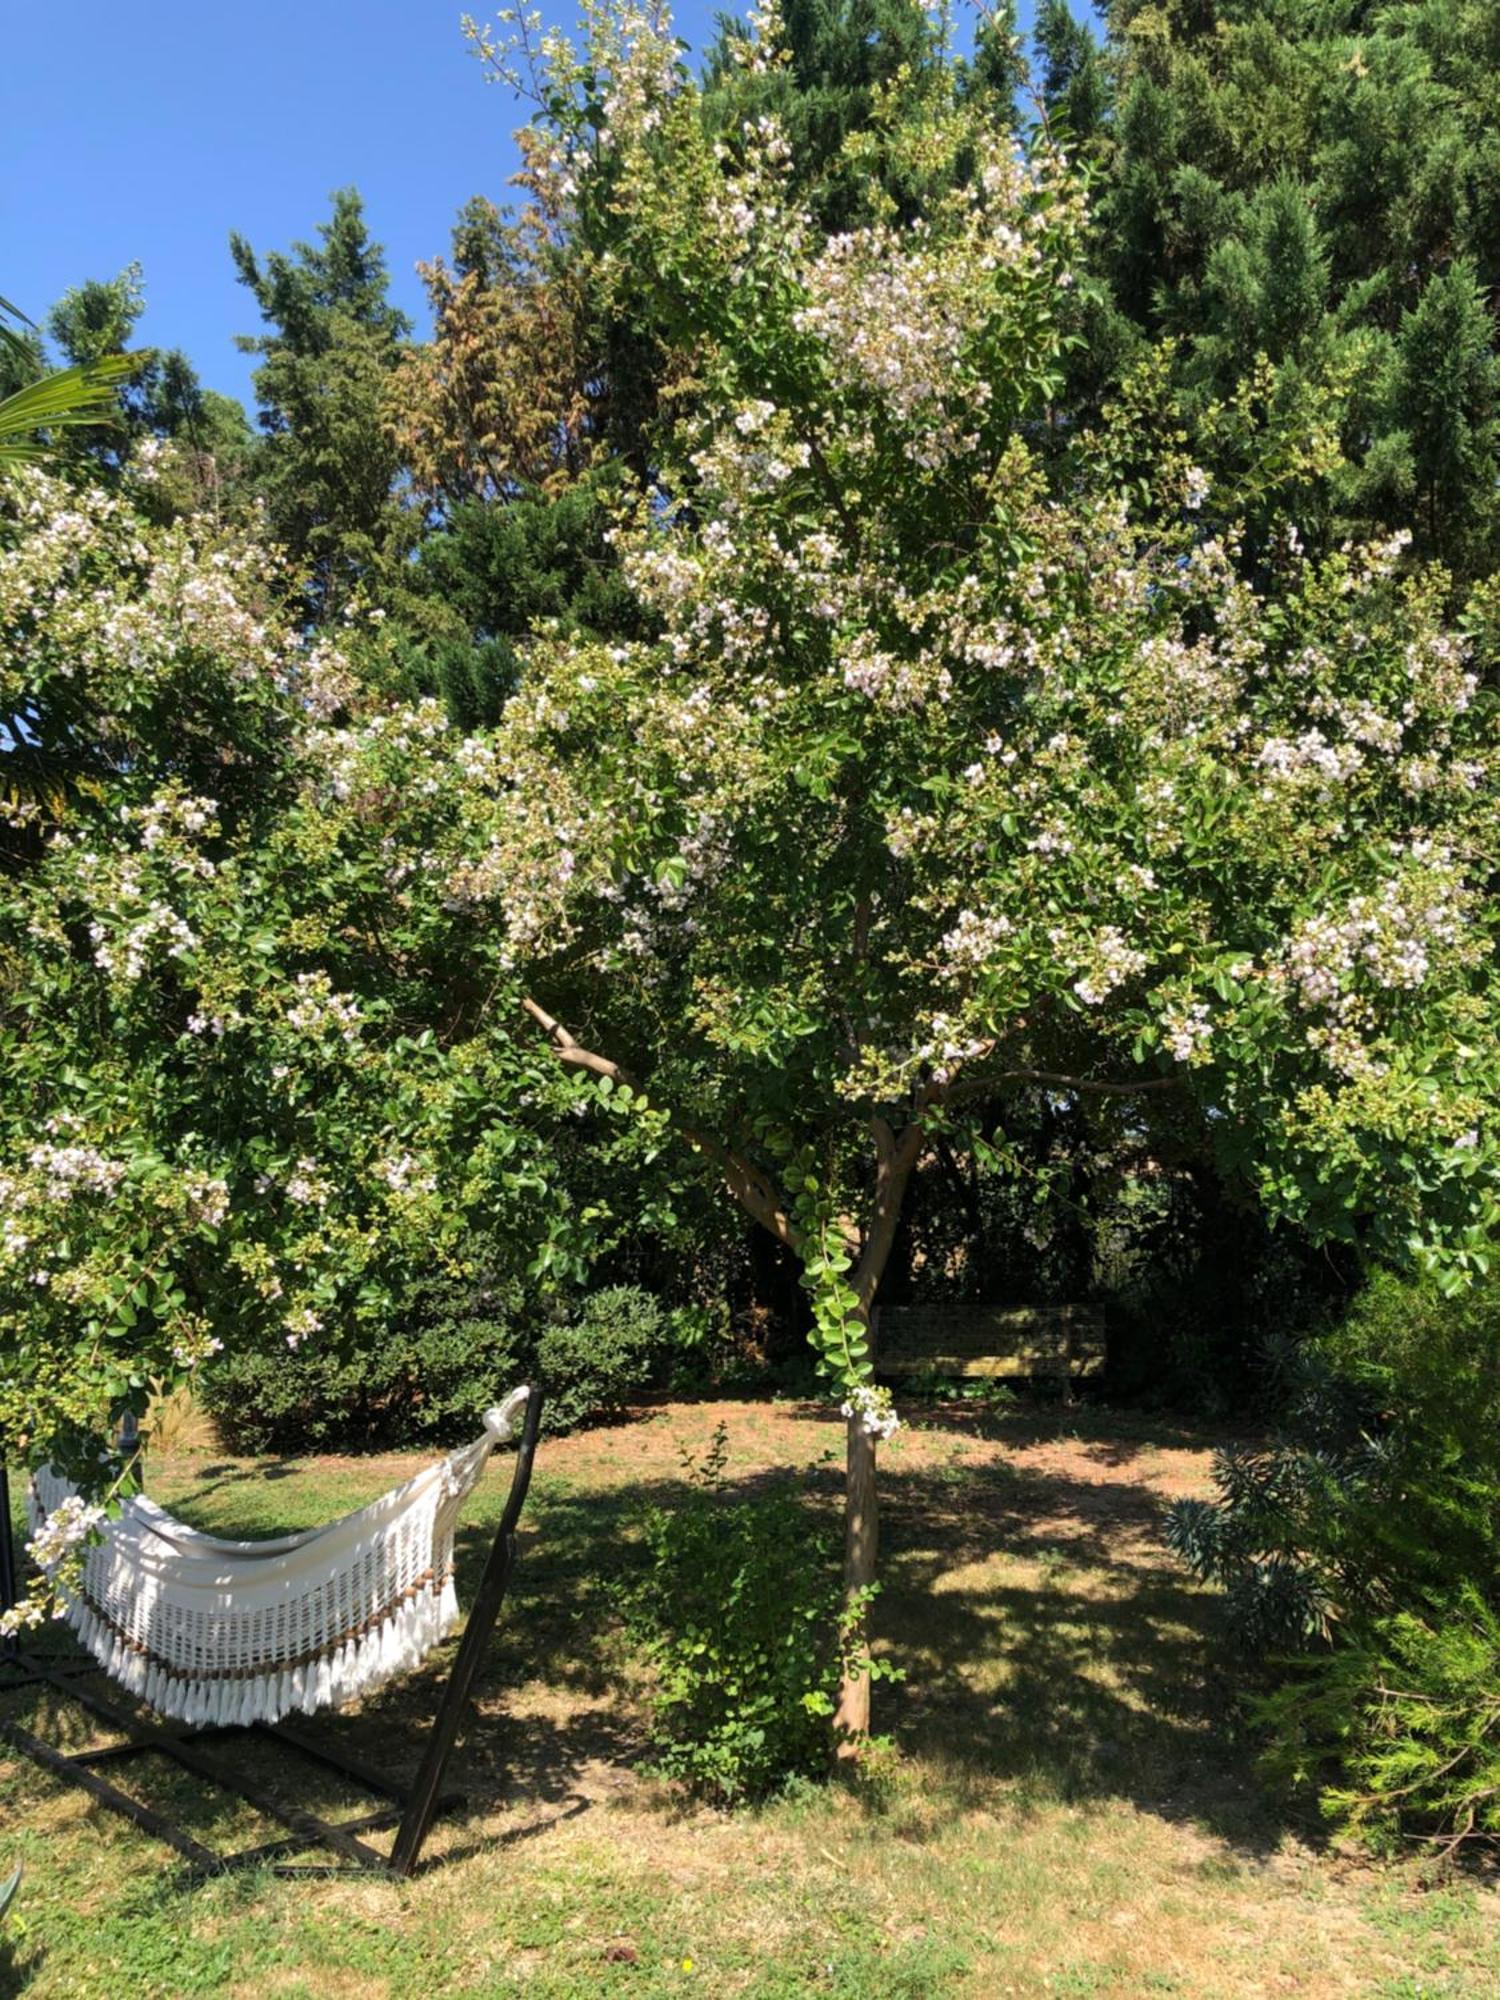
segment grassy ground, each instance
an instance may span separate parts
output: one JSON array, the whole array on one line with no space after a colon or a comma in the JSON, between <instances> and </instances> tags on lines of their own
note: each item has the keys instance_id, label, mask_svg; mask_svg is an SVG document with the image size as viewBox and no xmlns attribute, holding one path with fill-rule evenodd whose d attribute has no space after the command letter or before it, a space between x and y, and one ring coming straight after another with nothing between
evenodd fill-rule
<instances>
[{"instance_id":1,"label":"grassy ground","mask_svg":"<svg viewBox=\"0 0 1500 2000\"><path fill-rule=\"evenodd\" d=\"M607 1580L627 1552L633 1511L680 1488L679 1448L701 1449L722 1416L739 1478L791 1465L835 1508L840 1427L804 1406L733 1402L640 1411L630 1423L543 1447L515 1596L492 1650L462 1772L472 1811L434 1837L433 1863L416 1880L232 1878L186 1887L152 1841L0 1749L0 1876L20 1857L28 1869L0 1988L36 2000L212 1996L645 1995L839 1996L851 2000L1034 1996L1500 1996L1500 1896L1480 1880L1430 1891L1320 1844L1317 1826L1264 1796L1236 1733L1213 1651L1214 1599L1178 1574L1155 1539L1162 1504L1205 1483L1211 1437L1100 1413L935 1417L913 1424L884 1459L886 1582L878 1624L910 1679L876 1693L903 1755L887 1782L864 1793L813 1791L734 1817L686 1807L637 1773L643 1725L608 1609ZM375 1494L411 1467L406 1459L244 1463L182 1448L155 1458L152 1490L200 1526L260 1535L317 1524ZM413 1761L445 1656L329 1729L398 1769ZM242 1844L271 1832L164 1769L136 1765L140 1795L169 1802L209 1843ZM508 1475L496 1467L468 1509L461 1581L472 1584ZM14 1689L0 1704L62 1741L84 1736L52 1700ZM326 1789L317 1809L366 1803Z\"/></svg>"}]
</instances>

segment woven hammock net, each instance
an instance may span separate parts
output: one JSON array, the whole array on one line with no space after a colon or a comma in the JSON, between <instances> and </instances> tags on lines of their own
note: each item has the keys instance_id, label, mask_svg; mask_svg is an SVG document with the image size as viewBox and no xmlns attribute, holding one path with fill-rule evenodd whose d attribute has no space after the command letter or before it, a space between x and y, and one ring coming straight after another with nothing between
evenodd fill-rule
<instances>
[{"instance_id":1,"label":"woven hammock net","mask_svg":"<svg viewBox=\"0 0 1500 2000\"><path fill-rule=\"evenodd\" d=\"M193 1725L274 1722L293 1710L309 1713L342 1705L413 1667L450 1632L459 1617L452 1548L458 1513L496 1445L509 1437L529 1391L522 1387L485 1414L483 1435L368 1505L328 1527L264 1541L226 1541L193 1531L144 1496L131 1496L86 1554L81 1586L68 1600L67 1616L81 1641L110 1677L159 1713ZM73 1488L48 1469L33 1475L28 1501L33 1531Z\"/></svg>"}]
</instances>

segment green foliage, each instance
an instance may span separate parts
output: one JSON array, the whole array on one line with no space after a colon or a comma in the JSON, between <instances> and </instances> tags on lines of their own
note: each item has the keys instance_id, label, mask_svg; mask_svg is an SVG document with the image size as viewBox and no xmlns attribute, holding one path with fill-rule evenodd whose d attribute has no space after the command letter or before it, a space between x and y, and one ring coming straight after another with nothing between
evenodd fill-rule
<instances>
[{"instance_id":1,"label":"green foliage","mask_svg":"<svg viewBox=\"0 0 1500 2000\"><path fill-rule=\"evenodd\" d=\"M572 1316L547 1327L536 1343L536 1366L547 1396L543 1422L549 1430L561 1432L618 1412L629 1398L645 1387L671 1336L671 1325L658 1300L636 1286L613 1286L585 1295Z\"/></svg>"},{"instance_id":2,"label":"green foliage","mask_svg":"<svg viewBox=\"0 0 1500 2000\"><path fill-rule=\"evenodd\" d=\"M1055 0L1037 15L1043 99L1099 170L1092 264L1104 283L1105 300L1078 316L1090 340L1070 365L1070 401L1082 409L1107 399L1131 370L1140 339L1172 336L1175 412L1194 434L1199 461L1229 478L1238 454L1212 445L1216 410L1263 366L1267 414L1327 424L1326 450L1283 480L1279 493L1308 531L1327 535L1406 528L1465 579L1486 573L1498 556L1492 501L1499 464L1493 438L1495 326L1484 299L1495 287L1500 160L1490 102L1498 46L1493 8L1436 0L1373 9L1356 0L1293 0L1273 8L1238 0L1110 0L1101 44Z\"/></svg>"},{"instance_id":3,"label":"green foliage","mask_svg":"<svg viewBox=\"0 0 1500 2000\"><path fill-rule=\"evenodd\" d=\"M919 228L872 192L873 219L831 240L809 214L796 150L773 123L721 144L674 41L647 22L597 12L582 51L549 41L527 155L576 212L600 284L670 346L683 387L613 544L650 625L634 642L539 630L497 728L487 864L469 879L562 1023L564 1060L631 1076L614 1098L674 1125L801 1261L826 1377L846 1389L871 1372L865 1321L915 1161L989 1099L1002 1147L1038 1083L1068 1104L1096 1090L1180 1103L1221 1170L1298 1228L1443 1260L1460 1283L1494 1204L1484 1104L1496 1056L1482 914L1492 840L1489 725L1444 614L1447 578L1405 570L1398 546L1307 556L1264 476L1263 547L1204 516L1215 482L1171 426L1160 436L1151 369L1099 435L1055 426L1077 449L1067 491L1050 487L1047 411L1061 391L1085 216L1079 181L1045 138L1018 161L1008 117L946 58L925 74L911 125L891 124L928 190ZM1294 346L1326 254L1293 195L1278 185L1256 209L1254 274L1263 332ZM1262 472L1270 377L1223 418L1230 445ZM771 88L792 60L769 16L738 51L746 87ZM1323 456L1308 405L1290 397L1273 435L1294 470ZM1422 721L1410 712L1413 661L1425 661Z\"/></svg>"},{"instance_id":4,"label":"green foliage","mask_svg":"<svg viewBox=\"0 0 1500 2000\"><path fill-rule=\"evenodd\" d=\"M201 1397L226 1447L247 1455L427 1447L460 1442L473 1434L482 1411L520 1381L536 1377L546 1389L545 1428L556 1435L614 1414L647 1384L674 1337L674 1321L652 1294L631 1286L608 1287L581 1297L567 1318L547 1322L547 1308L498 1272L487 1278L421 1275L406 1285L381 1321L336 1343L300 1343L295 1350L243 1347L212 1356L201 1371Z\"/></svg>"},{"instance_id":5,"label":"green foliage","mask_svg":"<svg viewBox=\"0 0 1500 2000\"><path fill-rule=\"evenodd\" d=\"M12 1904L19 1888L23 1871L19 1864L0 1887L0 1921L4 1918Z\"/></svg>"},{"instance_id":6,"label":"green foliage","mask_svg":"<svg viewBox=\"0 0 1500 2000\"><path fill-rule=\"evenodd\" d=\"M441 528L425 536L403 581L410 627L436 626L433 637L398 639L398 683L416 694L437 694L458 727L492 726L519 682L525 643L538 624L595 638L641 637L646 627L608 539L616 479L582 480L551 499L526 495L500 505L467 500L448 511Z\"/></svg>"},{"instance_id":7,"label":"green foliage","mask_svg":"<svg viewBox=\"0 0 1500 2000\"><path fill-rule=\"evenodd\" d=\"M514 1274L533 1268L543 1286L580 1284L610 1213L598 1201L584 1214L555 1183L544 1132L576 1089L542 1049L510 1032L520 1015L513 988L459 913L401 886L447 808L404 765L414 746L446 733L435 705L362 739L327 723L356 692L345 661L277 616L275 562L239 536L219 536L204 516L153 528L121 494L67 492L33 471L4 490L0 526L11 583L0 669L3 713L25 719L9 763L30 794L0 808L0 1047L7 1075L0 1157L9 1226L0 1245L0 1431L16 1460L75 1455L120 1412L216 1352L350 1351L383 1330L415 1269L460 1271L467 1237L481 1220Z\"/></svg>"},{"instance_id":8,"label":"green foliage","mask_svg":"<svg viewBox=\"0 0 1500 2000\"><path fill-rule=\"evenodd\" d=\"M909 215L919 211L924 190L920 167L900 138L901 125L919 120L928 86L940 80L940 29L917 0L785 0L780 10L784 59L756 67L749 30L741 20L720 15L718 37L705 56L703 80L704 117L710 129L732 146L740 140L745 123L769 116L779 120L790 142L800 184L821 225L832 232L866 219L885 197Z\"/></svg>"},{"instance_id":9,"label":"green foliage","mask_svg":"<svg viewBox=\"0 0 1500 2000\"><path fill-rule=\"evenodd\" d=\"M1169 1540L1195 1570L1226 1587L1233 1630L1248 1648L1263 1652L1330 1635L1398 1606L1416 1605L1464 1578L1487 1589L1500 1570L1500 1286L1481 1282L1452 1300L1433 1288L1381 1274L1330 1333L1282 1356L1285 1411L1270 1446L1223 1451L1215 1461L1216 1502L1179 1501L1168 1518Z\"/></svg>"},{"instance_id":10,"label":"green foliage","mask_svg":"<svg viewBox=\"0 0 1500 2000\"><path fill-rule=\"evenodd\" d=\"M1232 1633L1250 1653L1278 1658L1282 1684L1259 1706L1279 1772L1322 1781L1331 1815L1383 1835L1412 1830L1446 1840L1493 1835L1500 1825L1491 1798L1497 1758L1496 1658L1500 1639L1500 1286L1484 1281L1455 1298L1386 1276L1377 1278L1341 1322L1310 1348L1287 1357L1289 1407L1269 1448L1226 1452L1216 1461L1216 1502L1178 1502L1168 1520L1168 1541L1196 1572L1224 1586Z\"/></svg>"},{"instance_id":11,"label":"green foliage","mask_svg":"<svg viewBox=\"0 0 1500 2000\"><path fill-rule=\"evenodd\" d=\"M1042 0L1036 11L1034 41L1040 61L1037 82L1049 120L1077 147L1084 148L1095 138L1109 105L1109 89L1104 53L1087 26L1074 19L1065 0Z\"/></svg>"},{"instance_id":12,"label":"green foliage","mask_svg":"<svg viewBox=\"0 0 1500 2000\"><path fill-rule=\"evenodd\" d=\"M739 1499L726 1480L727 1430L721 1423L701 1463L683 1455L691 1487L673 1506L650 1509L644 1524L646 1567L622 1592L629 1624L653 1668L654 1755L657 1770L722 1804L763 1797L793 1778L826 1773L833 1748L829 1718L865 1603L846 1604L839 1587L836 1534L785 1485ZM895 1676L888 1662L870 1663L877 1679Z\"/></svg>"},{"instance_id":13,"label":"green foliage","mask_svg":"<svg viewBox=\"0 0 1500 2000\"><path fill-rule=\"evenodd\" d=\"M241 348L262 358L254 376L264 442L256 463L256 485L266 502L272 535L310 575L308 610L325 620L342 607L358 584L375 580L405 534L393 491L399 459L384 422L385 396L410 323L387 299L388 276L381 247L370 240L357 191L337 190L330 219L319 227L319 241L259 257L243 237L231 235L231 248L240 281L250 290L270 331L240 338Z\"/></svg>"},{"instance_id":14,"label":"green foliage","mask_svg":"<svg viewBox=\"0 0 1500 2000\"><path fill-rule=\"evenodd\" d=\"M1399 328L1392 410L1409 455L1414 503L1429 542L1457 567L1472 567L1487 554L1500 466L1500 360L1495 351L1495 319L1473 261L1463 260L1433 275Z\"/></svg>"},{"instance_id":15,"label":"green foliage","mask_svg":"<svg viewBox=\"0 0 1500 2000\"><path fill-rule=\"evenodd\" d=\"M205 504L219 510L228 497L236 497L249 468L254 443L243 408L234 400L203 388L185 353L137 346L133 335L147 302L140 266L133 263L111 280L90 280L65 292L47 317L48 334L70 364L89 370L111 369L118 386L113 422L84 430L75 440L102 471L120 467L148 439L177 443L177 452L153 460L153 512L189 511Z\"/></svg>"},{"instance_id":16,"label":"green foliage","mask_svg":"<svg viewBox=\"0 0 1500 2000\"><path fill-rule=\"evenodd\" d=\"M476 1435L482 1413L529 1373L524 1345L510 1318L494 1300L475 1296L475 1287L457 1281L427 1279L410 1288L377 1336L346 1349L306 1344L291 1352L243 1350L214 1357L202 1372L200 1394L226 1448L247 1455L292 1456L311 1451L391 1449L460 1443Z\"/></svg>"},{"instance_id":17,"label":"green foliage","mask_svg":"<svg viewBox=\"0 0 1500 2000\"><path fill-rule=\"evenodd\" d=\"M1468 1844L1500 1845L1500 1615L1492 1583L1487 1595L1469 1582L1452 1584L1420 1611L1401 1611L1358 1626L1326 1656L1257 1704L1257 1719L1272 1737L1266 1769L1293 1782L1322 1781L1321 1806L1330 1818L1389 1852L1401 1852L1414 1835L1441 1856Z\"/></svg>"}]
</instances>

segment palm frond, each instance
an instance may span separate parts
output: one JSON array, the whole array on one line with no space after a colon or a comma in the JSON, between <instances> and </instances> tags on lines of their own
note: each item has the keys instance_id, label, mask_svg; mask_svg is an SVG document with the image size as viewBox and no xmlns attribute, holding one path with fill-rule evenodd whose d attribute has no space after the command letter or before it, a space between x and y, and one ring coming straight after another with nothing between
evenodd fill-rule
<instances>
[{"instance_id":1,"label":"palm frond","mask_svg":"<svg viewBox=\"0 0 1500 2000\"><path fill-rule=\"evenodd\" d=\"M0 464L25 462L43 455L47 447L35 434L82 424L108 423L114 420L113 401L115 388L133 373L138 357L119 353L85 364L54 371L0 401Z\"/></svg>"}]
</instances>

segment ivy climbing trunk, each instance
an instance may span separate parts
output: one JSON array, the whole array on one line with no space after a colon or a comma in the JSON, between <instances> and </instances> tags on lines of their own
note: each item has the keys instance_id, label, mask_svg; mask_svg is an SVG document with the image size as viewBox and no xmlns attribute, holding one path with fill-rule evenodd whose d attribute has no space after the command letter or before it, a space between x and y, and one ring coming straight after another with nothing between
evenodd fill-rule
<instances>
[{"instance_id":1,"label":"ivy climbing trunk","mask_svg":"<svg viewBox=\"0 0 1500 2000\"><path fill-rule=\"evenodd\" d=\"M847 1418L844 1584L847 1659L835 1716L839 1757L856 1757L870 1728L869 1599L876 1580L879 1523L876 1472L877 1440L858 1411ZM869 1338L869 1358L844 1381L850 1392L873 1376L874 1301L891 1254L908 1185L926 1143L926 1117L932 1105L947 1095L947 1084L933 1080L916 1092L909 1121L898 1134L883 1116L869 1119L867 1130L875 1155L875 1183L864 1230L851 1218L841 1218L844 1244L853 1267L849 1280L848 1316ZM794 1205L755 1162L693 1125L678 1123L679 1136L718 1167L727 1190L746 1212L806 1264L807 1245L794 1219ZM561 1062L630 1086L644 1103L646 1094L642 1084L612 1058L585 1047L536 1000L526 997L521 1007L544 1030Z\"/></svg>"},{"instance_id":2,"label":"ivy climbing trunk","mask_svg":"<svg viewBox=\"0 0 1500 2000\"><path fill-rule=\"evenodd\" d=\"M864 1605L876 1578L879 1525L875 1440L857 1413L846 1420L846 1496L844 1586L846 1603ZM861 1739L868 1735L870 1726L871 1684L867 1663L867 1618L863 1615L848 1636L856 1664L845 1667L836 1715L838 1756L857 1756Z\"/></svg>"}]
</instances>

